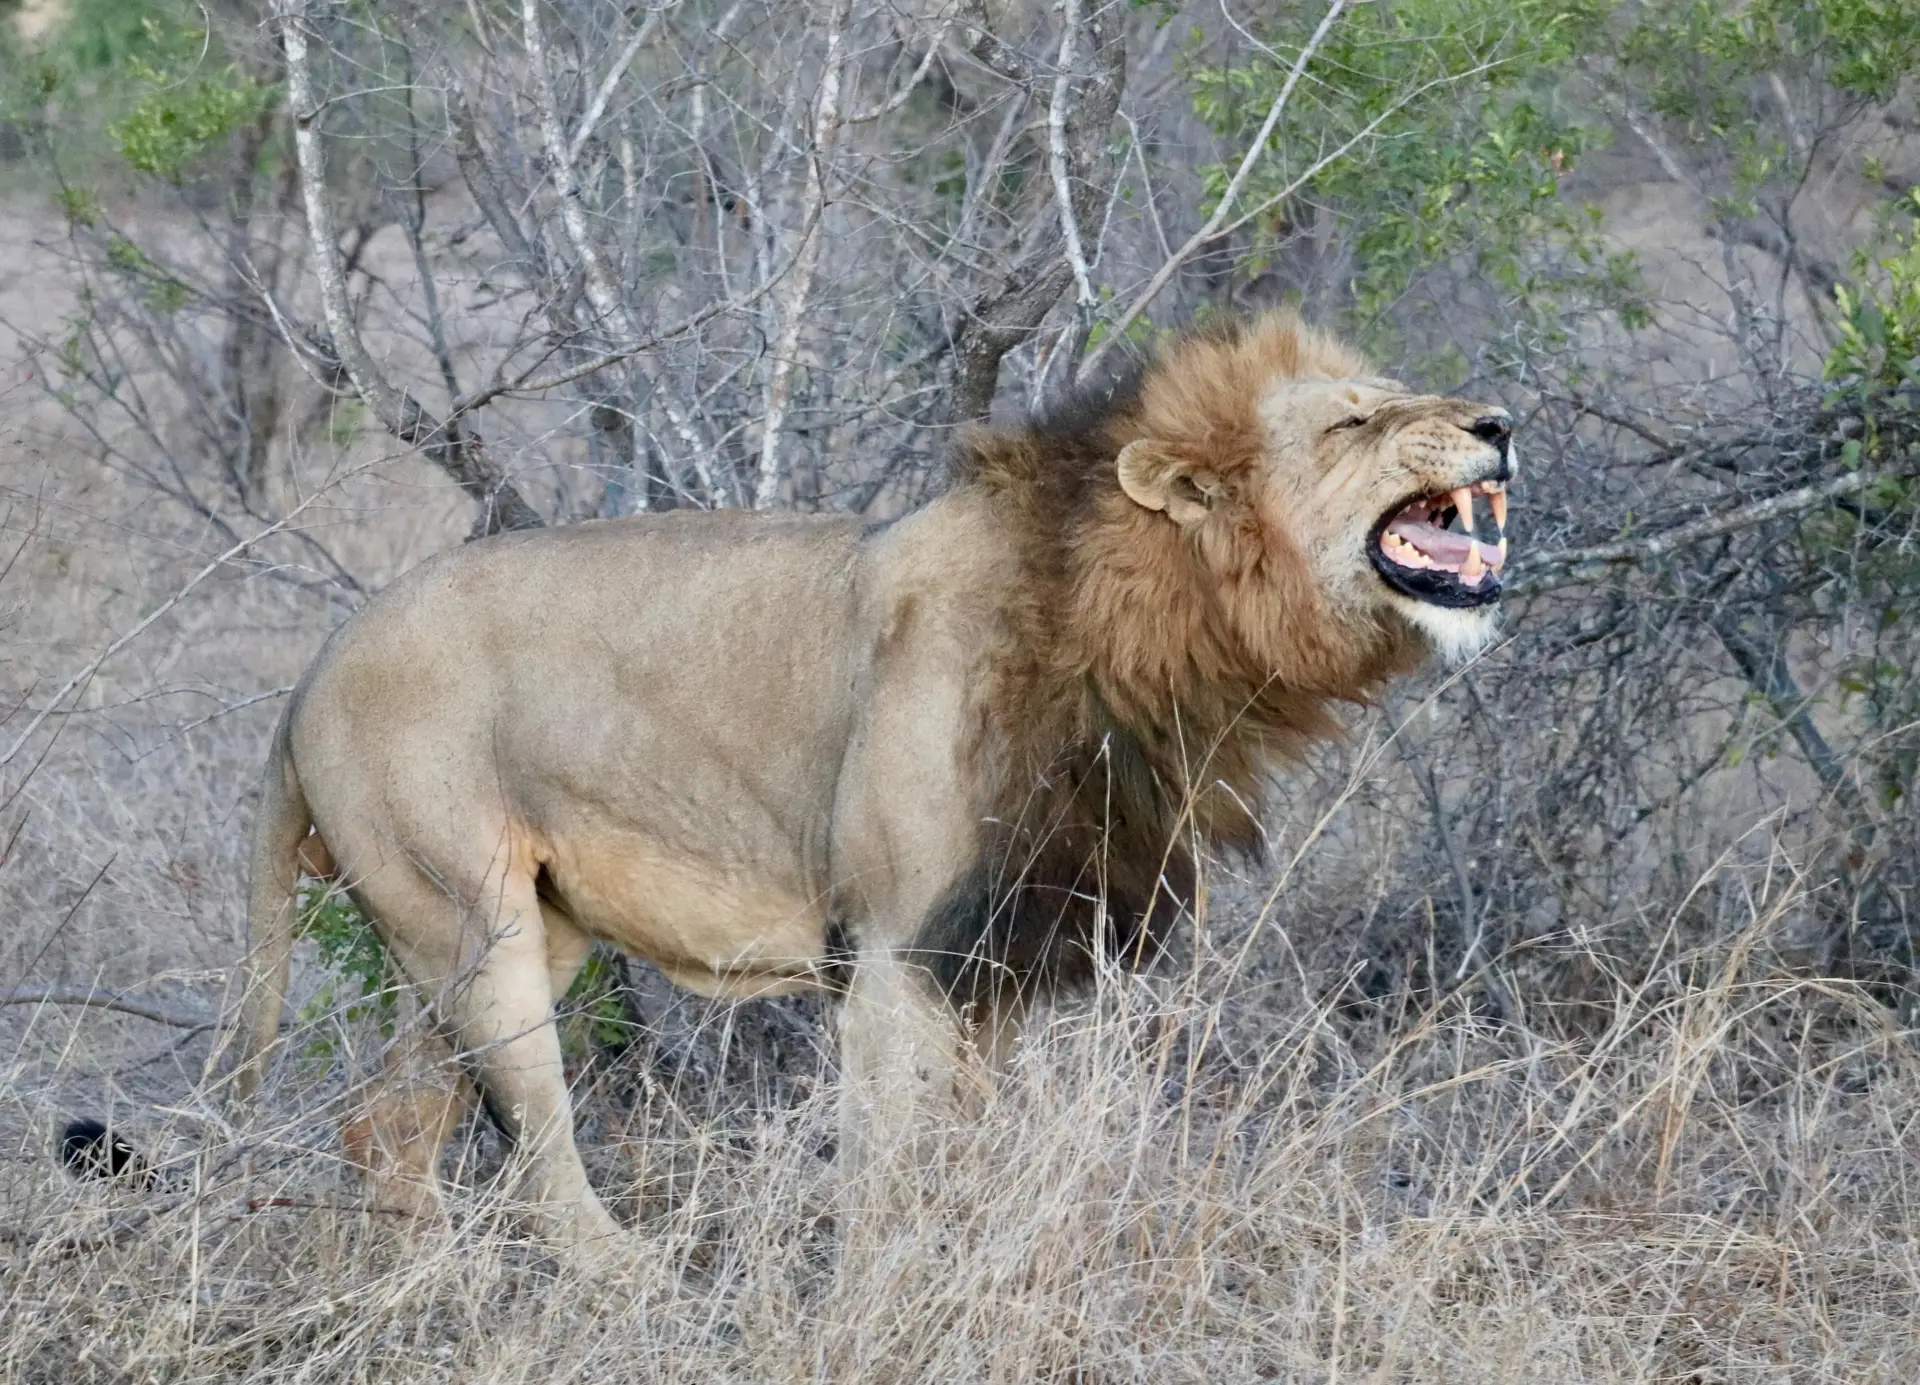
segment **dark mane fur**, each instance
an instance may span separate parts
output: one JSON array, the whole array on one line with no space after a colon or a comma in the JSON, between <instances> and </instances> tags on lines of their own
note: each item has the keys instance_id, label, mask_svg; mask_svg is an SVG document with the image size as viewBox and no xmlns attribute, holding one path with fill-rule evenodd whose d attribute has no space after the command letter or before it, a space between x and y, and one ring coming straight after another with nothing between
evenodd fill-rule
<instances>
[{"instance_id":1,"label":"dark mane fur","mask_svg":"<svg viewBox=\"0 0 1920 1385\"><path fill-rule=\"evenodd\" d=\"M944 985L959 994L1083 979L1098 954L1139 962L1157 955L1180 912L1191 906L1201 845L1257 852L1260 832L1252 815L1266 764L1336 730L1331 704L1361 700L1407 661L1405 643L1374 632L1366 639L1327 618L1302 556L1244 500L1256 483L1267 444L1257 402L1275 377L1314 374L1344 379L1369 373L1363 358L1287 316L1213 326L1179 338L1150 365L1077 396L1021 428L978 430L962 442L954 485L986 492L1016 542L1024 574L979 715L975 753L1001 804L976 870L955 885L921 930L918 949ZM1120 492L1115 459L1127 443L1143 438L1206 469L1231 497L1202 544Z\"/></svg>"}]
</instances>

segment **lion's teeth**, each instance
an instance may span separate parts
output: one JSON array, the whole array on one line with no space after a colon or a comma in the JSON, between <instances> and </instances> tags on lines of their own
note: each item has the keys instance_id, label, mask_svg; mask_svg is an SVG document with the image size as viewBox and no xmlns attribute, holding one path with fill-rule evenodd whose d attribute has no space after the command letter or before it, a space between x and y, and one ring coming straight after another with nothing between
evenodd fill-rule
<instances>
[{"instance_id":1,"label":"lion's teeth","mask_svg":"<svg viewBox=\"0 0 1920 1385\"><path fill-rule=\"evenodd\" d=\"M1496 567L1503 566L1507 556L1508 550L1508 541L1503 535L1499 541L1497 549L1498 556L1498 560L1495 564Z\"/></svg>"},{"instance_id":2,"label":"lion's teeth","mask_svg":"<svg viewBox=\"0 0 1920 1385\"><path fill-rule=\"evenodd\" d=\"M1507 519L1507 495L1503 489L1497 489L1489 492L1489 501L1496 526L1504 535Z\"/></svg>"},{"instance_id":3,"label":"lion's teeth","mask_svg":"<svg viewBox=\"0 0 1920 1385\"><path fill-rule=\"evenodd\" d=\"M1431 566L1426 557L1416 546L1398 536L1389 534L1382 540L1382 549L1391 560L1403 566L1417 568Z\"/></svg>"},{"instance_id":4,"label":"lion's teeth","mask_svg":"<svg viewBox=\"0 0 1920 1385\"><path fill-rule=\"evenodd\" d=\"M1459 576L1470 584L1477 584L1485 569L1480 553L1480 544L1471 542L1469 553L1465 561L1458 570Z\"/></svg>"},{"instance_id":5,"label":"lion's teeth","mask_svg":"<svg viewBox=\"0 0 1920 1385\"><path fill-rule=\"evenodd\" d=\"M1471 535L1474 527L1473 493L1471 487L1456 487L1452 492L1452 500L1462 522L1465 532Z\"/></svg>"},{"instance_id":6,"label":"lion's teeth","mask_svg":"<svg viewBox=\"0 0 1920 1385\"><path fill-rule=\"evenodd\" d=\"M1488 560L1489 565L1497 572L1503 567L1507 557L1508 543L1504 535L1493 550L1493 554Z\"/></svg>"}]
</instances>

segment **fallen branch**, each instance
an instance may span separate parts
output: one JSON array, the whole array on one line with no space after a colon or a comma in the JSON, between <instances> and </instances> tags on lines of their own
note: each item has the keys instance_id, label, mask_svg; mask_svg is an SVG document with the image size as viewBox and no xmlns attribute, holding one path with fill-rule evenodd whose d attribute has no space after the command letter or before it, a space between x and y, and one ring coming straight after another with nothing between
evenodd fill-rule
<instances>
[{"instance_id":1,"label":"fallen branch","mask_svg":"<svg viewBox=\"0 0 1920 1385\"><path fill-rule=\"evenodd\" d=\"M23 987L0 990L0 1006L19 1005L45 1005L76 1006L120 1012L172 1027L200 1031L217 1027L221 1019L124 992L108 991L92 987Z\"/></svg>"}]
</instances>

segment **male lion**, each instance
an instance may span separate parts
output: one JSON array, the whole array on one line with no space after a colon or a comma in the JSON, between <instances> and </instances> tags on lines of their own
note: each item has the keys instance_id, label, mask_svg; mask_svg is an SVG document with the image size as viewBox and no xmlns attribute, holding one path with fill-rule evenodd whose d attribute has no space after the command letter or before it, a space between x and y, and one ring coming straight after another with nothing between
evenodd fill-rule
<instances>
[{"instance_id":1,"label":"male lion","mask_svg":"<svg viewBox=\"0 0 1920 1385\"><path fill-rule=\"evenodd\" d=\"M298 874L336 871L422 994L498 1122L529 1154L533 1191L558 1237L590 1240L616 1233L575 1148L552 1007L601 938L701 993L747 997L820 986L838 991L850 1145L898 1149L913 1105L949 1091L966 1043L1003 1046L1033 990L1085 970L1093 953L1145 957L1189 897L1195 842L1249 845L1262 767L1334 726L1332 704L1361 700L1431 647L1462 658L1490 638L1500 586L1511 424L1502 408L1406 392L1331 339L1283 315L1181 336L1131 385L1024 428L977 431L962 441L948 493L899 521L713 513L642 517L497 537L442 555L398 581L331 638L290 700L267 765L252 854L253 969L240 1090L256 1087L284 1003ZM429 1182L445 1111L416 1121L389 1157Z\"/></svg>"}]
</instances>

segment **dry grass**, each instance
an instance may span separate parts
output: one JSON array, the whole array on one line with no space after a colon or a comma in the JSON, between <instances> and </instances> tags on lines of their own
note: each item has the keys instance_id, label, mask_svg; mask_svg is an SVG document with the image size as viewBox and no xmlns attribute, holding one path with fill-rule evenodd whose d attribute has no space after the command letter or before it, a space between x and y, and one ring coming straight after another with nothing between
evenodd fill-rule
<instances>
[{"instance_id":1,"label":"dry grass","mask_svg":"<svg viewBox=\"0 0 1920 1385\"><path fill-rule=\"evenodd\" d=\"M1100 996L1051 1017L977 1125L953 1130L907 1210L853 1216L863 1190L840 1191L828 1160L831 1078L790 1084L788 1103L690 1115L640 1066L590 1065L581 1089L597 1178L632 1224L632 1246L594 1266L559 1260L526 1238L482 1146L448 1155L464 1182L445 1225L405 1225L359 1212L335 1171L333 1127L351 1063L284 1072L272 1119L232 1134L195 1098L134 1126L150 1147L177 1152L159 1193L105 1192L63 1180L46 1157L48 1073L9 1072L13 1123L42 1134L11 1153L0 1379L39 1380L1445 1380L1906 1381L1920 1373L1914 1163L1920 1063L1878 1005L1843 988L1769 974L1768 935L1794 903L1790 880L1729 941L1650 973L1699 981L1618 986L1607 1025L1575 1038L1490 1023L1457 998L1387 1033L1376 1016L1235 986L1232 960L1252 913L1209 929L1224 945L1178 980L1107 979Z\"/></svg>"}]
</instances>

